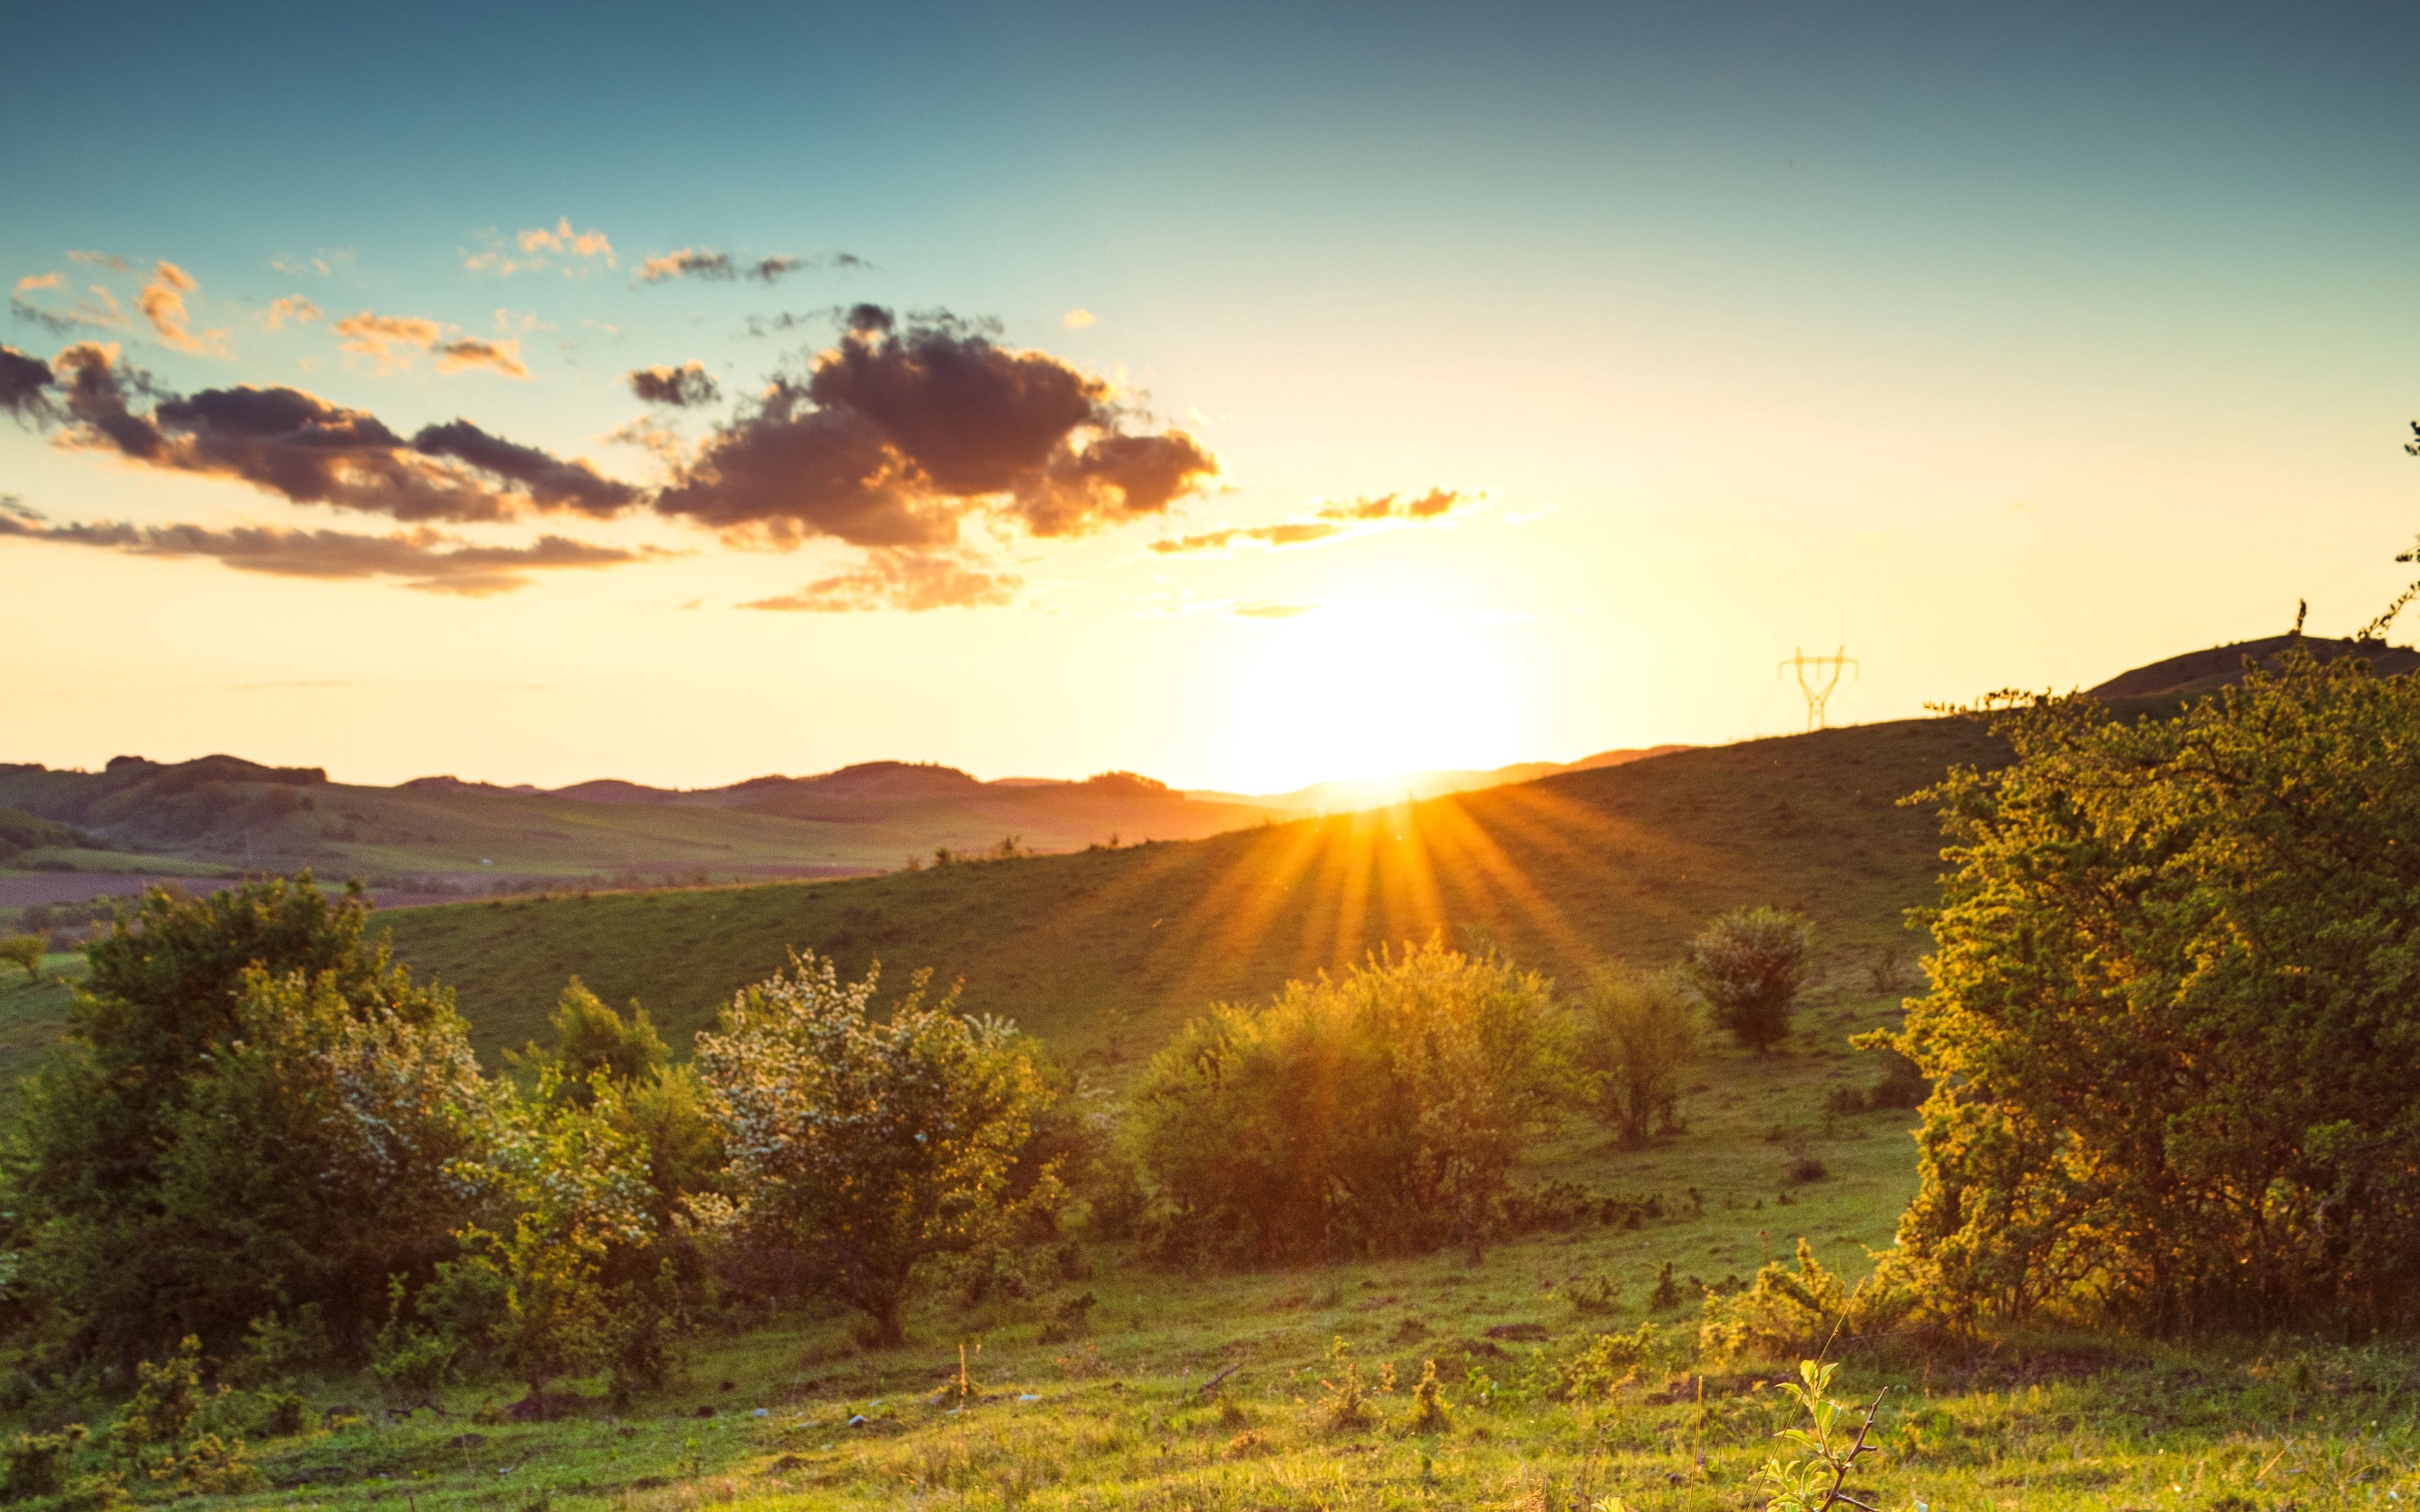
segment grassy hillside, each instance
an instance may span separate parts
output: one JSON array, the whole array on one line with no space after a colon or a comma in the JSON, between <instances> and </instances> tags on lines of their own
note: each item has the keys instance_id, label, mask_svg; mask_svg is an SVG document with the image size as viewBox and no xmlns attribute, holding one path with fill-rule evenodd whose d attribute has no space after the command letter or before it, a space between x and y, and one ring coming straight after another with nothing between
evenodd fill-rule
<instances>
[{"instance_id":1,"label":"grassy hillside","mask_svg":"<svg viewBox=\"0 0 2420 1512\"><path fill-rule=\"evenodd\" d=\"M812 1305L694 1342L690 1368L665 1390L610 1410L590 1380L588 1404L566 1422L512 1423L497 1411L522 1392L507 1382L454 1387L438 1407L386 1416L369 1379L304 1379L314 1431L251 1443L267 1489L200 1504L404 1512L697 1512L697 1508L1143 1508L1189 1512L1459 1507L1561 1512L1616 1496L1636 1512L1727 1512L1763 1504L1750 1479L1794 1415L1775 1382L1787 1362L1690 1358L1702 1290L1745 1277L1804 1236L1827 1266L1857 1275L1916 1184L1906 1113L1826 1114L1825 1093L1872 1074L1841 1038L1892 1018L1885 999L1839 980L1811 996L1794 1044L1769 1057L1719 1050L1700 1068L1683 1107L1687 1131L1647 1150L1617 1150L1583 1125L1536 1153L1522 1177L1656 1199L1661 1214L1636 1227L1584 1226L1500 1243L1475 1265L1458 1254L1245 1274L1183 1274L1141 1267L1128 1245L1084 1245L1038 1294L969 1304L939 1288L914 1309L906 1348L869 1354L850 1343L851 1317ZM1849 1338L1838 1393L1866 1400L1887 1384L1861 1499L1880 1508L2226 1512L2400 1507L2420 1494L2420 1375L2395 1347L2345 1349L2278 1339L2186 1349L2056 1336L2004 1341L1989 1351L1878 1350ZM1547 1391L1551 1367L1602 1334L1655 1326L1651 1358L1612 1390L1564 1402ZM1362 1427L1331 1425L1324 1406L1342 1340L1373 1396ZM1427 1432L1409 1427L1411 1385L1430 1361L1446 1387L1447 1423ZM1679 1298L1658 1306L1654 1284L1668 1263ZM315 1427L345 1403L334 1432Z\"/></svg>"},{"instance_id":2,"label":"grassy hillside","mask_svg":"<svg viewBox=\"0 0 2420 1512\"><path fill-rule=\"evenodd\" d=\"M1873 725L1706 749L1371 812L1263 826L1191 841L949 867L844 882L553 898L402 910L383 917L405 960L456 986L486 1052L536 1036L566 976L577 973L611 1002L639 997L678 1044L738 987L779 967L789 946L831 953L852 973L877 957L894 973L927 965L964 981L967 1007L1012 1017L1075 1052L1118 1060L1144 1053L1210 999L1256 997L1295 978L1440 931L1461 945L1491 945L1567 980L1605 955L1665 958L1714 912L1765 901L1807 910L1838 969L1899 932L1902 911L1930 898L1939 845L1931 817L1896 803L1954 763L1996 760L1995 745L1975 723L1948 718Z\"/></svg>"}]
</instances>

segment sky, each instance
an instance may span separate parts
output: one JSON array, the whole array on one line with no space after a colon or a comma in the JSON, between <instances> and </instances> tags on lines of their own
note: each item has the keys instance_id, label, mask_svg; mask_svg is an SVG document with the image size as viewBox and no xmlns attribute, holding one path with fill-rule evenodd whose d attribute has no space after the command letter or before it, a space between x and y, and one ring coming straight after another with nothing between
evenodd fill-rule
<instances>
[{"instance_id":1,"label":"sky","mask_svg":"<svg viewBox=\"0 0 2420 1512\"><path fill-rule=\"evenodd\" d=\"M1833 719L1896 718L2003 687L2071 688L2168 654L2282 631L2305 597L2314 632L2349 633L2408 580L2393 557L2420 532L2420 56L2399 7L1719 6L859 7L263 8L29 10L0 67L20 129L0 165L0 642L12 649L0 759L69 766L225 752L381 783L434 773L551 786L602 776L691 787L878 759L940 761L989 778L1137 770L1180 786L1272 792L1311 780L1735 739L1803 727L1807 705L1780 664L1800 649L1854 656Z\"/></svg>"}]
</instances>

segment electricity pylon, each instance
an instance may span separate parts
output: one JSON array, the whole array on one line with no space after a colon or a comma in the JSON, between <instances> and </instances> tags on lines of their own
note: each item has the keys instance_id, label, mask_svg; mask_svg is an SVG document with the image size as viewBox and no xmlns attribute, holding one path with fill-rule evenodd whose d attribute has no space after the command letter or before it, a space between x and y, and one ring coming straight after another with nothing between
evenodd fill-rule
<instances>
[{"instance_id":1,"label":"electricity pylon","mask_svg":"<svg viewBox=\"0 0 2420 1512\"><path fill-rule=\"evenodd\" d=\"M1826 711L1829 698L1837 687L1844 670L1859 668L1858 660L1846 656L1844 644L1834 655L1810 656L1798 647L1792 657L1779 663L1780 672L1794 671L1801 690L1808 702L1807 727L1808 732L1826 727Z\"/></svg>"}]
</instances>

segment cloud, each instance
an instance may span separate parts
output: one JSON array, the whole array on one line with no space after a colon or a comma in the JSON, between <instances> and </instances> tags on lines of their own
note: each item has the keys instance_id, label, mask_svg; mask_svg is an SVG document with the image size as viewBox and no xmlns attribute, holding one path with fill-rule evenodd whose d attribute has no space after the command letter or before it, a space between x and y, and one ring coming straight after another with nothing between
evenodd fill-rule
<instances>
[{"instance_id":1,"label":"cloud","mask_svg":"<svg viewBox=\"0 0 2420 1512\"><path fill-rule=\"evenodd\" d=\"M70 250L66 255L70 260L84 265L103 267L117 271L130 271L130 266L121 256L96 251Z\"/></svg>"},{"instance_id":2,"label":"cloud","mask_svg":"<svg viewBox=\"0 0 2420 1512\"><path fill-rule=\"evenodd\" d=\"M529 370L520 358L520 342L516 340L492 341L474 338L461 338L438 344L434 348L437 372L449 373L472 367L484 367L508 378L523 380L530 378Z\"/></svg>"},{"instance_id":3,"label":"cloud","mask_svg":"<svg viewBox=\"0 0 2420 1512\"><path fill-rule=\"evenodd\" d=\"M33 294L64 289L64 276L55 272L21 277L10 292L10 308L16 317L38 325L56 335L67 335L80 329L103 330L124 330L128 322L115 295L102 285L92 285L63 310L47 307L28 297Z\"/></svg>"},{"instance_id":4,"label":"cloud","mask_svg":"<svg viewBox=\"0 0 2420 1512\"><path fill-rule=\"evenodd\" d=\"M804 257L787 255L768 255L751 262L712 248L686 248L644 261L634 282L653 285L678 278L715 282L735 282L744 277L769 285L793 272L830 266L847 269L868 266L862 258L850 254Z\"/></svg>"},{"instance_id":5,"label":"cloud","mask_svg":"<svg viewBox=\"0 0 2420 1512\"><path fill-rule=\"evenodd\" d=\"M152 279L144 285L137 297L136 303L163 344L187 354L225 354L225 331L207 331L198 338L190 331L190 319L183 296L197 289L196 280L178 266L163 259L156 263Z\"/></svg>"},{"instance_id":6,"label":"cloud","mask_svg":"<svg viewBox=\"0 0 2420 1512\"><path fill-rule=\"evenodd\" d=\"M1237 604L1231 612L1239 617L1260 619L1290 619L1309 612L1316 606L1290 604L1266 601L1256 601Z\"/></svg>"},{"instance_id":7,"label":"cloud","mask_svg":"<svg viewBox=\"0 0 2420 1512\"><path fill-rule=\"evenodd\" d=\"M603 477L584 462L566 460L537 449L493 437L467 420L457 420L446 424L425 426L412 437L411 449L425 455L455 458L489 474L520 485L538 507L568 510L607 518L638 501L640 492L630 485Z\"/></svg>"},{"instance_id":8,"label":"cloud","mask_svg":"<svg viewBox=\"0 0 2420 1512\"><path fill-rule=\"evenodd\" d=\"M14 415L22 422L54 420L56 413L49 390L54 381L54 372L47 362L0 344L0 410Z\"/></svg>"},{"instance_id":9,"label":"cloud","mask_svg":"<svg viewBox=\"0 0 2420 1512\"><path fill-rule=\"evenodd\" d=\"M91 548L153 558L207 558L241 571L324 580L392 578L415 590L481 597L526 587L534 571L592 569L638 562L648 554L546 535L524 547L475 546L425 529L380 536L325 530L290 531L249 526L222 530L193 524L142 525L121 522L52 524L11 500L0 500L0 537Z\"/></svg>"},{"instance_id":10,"label":"cloud","mask_svg":"<svg viewBox=\"0 0 2420 1512\"><path fill-rule=\"evenodd\" d=\"M584 258L602 257L608 267L617 267L614 252L605 233L593 227L583 233L575 233L567 217L562 217L552 230L541 227L522 230L518 237L519 245L525 254L545 251L568 254Z\"/></svg>"},{"instance_id":11,"label":"cloud","mask_svg":"<svg viewBox=\"0 0 2420 1512\"><path fill-rule=\"evenodd\" d=\"M1216 472L1216 460L1185 434L1129 435L1110 386L1047 353L1003 347L974 325L937 312L905 320L878 305L849 310L842 343L815 359L803 381L779 378L752 408L709 438L655 502L657 510L721 530L753 532L781 544L823 534L866 547L937 547L954 543L964 517L983 510L1036 536L1077 535L1141 515L1160 513Z\"/></svg>"},{"instance_id":12,"label":"cloud","mask_svg":"<svg viewBox=\"0 0 2420 1512\"><path fill-rule=\"evenodd\" d=\"M426 428L409 444L375 416L286 387L214 389L181 397L160 390L146 376L121 363L115 347L85 342L68 348L50 363L54 377L45 399L70 445L114 453L127 460L165 470L237 479L292 501L388 515L401 520L497 520L516 516L524 504L604 516L638 501L637 490L599 475L587 466L495 438L464 421ZM130 402L137 393L157 399L147 415Z\"/></svg>"},{"instance_id":13,"label":"cloud","mask_svg":"<svg viewBox=\"0 0 2420 1512\"><path fill-rule=\"evenodd\" d=\"M423 317L380 316L365 311L334 322L341 350L374 357L382 371L408 368L412 351L430 351L440 374L482 367L508 378L526 380L531 374L520 359L519 340L493 341L478 338L447 338L451 328Z\"/></svg>"},{"instance_id":14,"label":"cloud","mask_svg":"<svg viewBox=\"0 0 2420 1512\"><path fill-rule=\"evenodd\" d=\"M375 357L382 367L406 365L411 350L426 350L437 345L445 329L434 320L410 316L384 316L365 311L336 321L334 328L341 339L339 345L342 350Z\"/></svg>"},{"instance_id":15,"label":"cloud","mask_svg":"<svg viewBox=\"0 0 2420 1512\"><path fill-rule=\"evenodd\" d=\"M991 607L1012 603L1022 580L1014 575L988 571L981 562L961 553L906 548L873 549L861 568L809 583L795 594L743 603L740 608L776 611L850 612L891 609L914 612L944 608Z\"/></svg>"},{"instance_id":16,"label":"cloud","mask_svg":"<svg viewBox=\"0 0 2420 1512\"><path fill-rule=\"evenodd\" d=\"M690 408L712 403L721 397L718 381L706 371L701 362L692 360L675 367L659 364L632 371L626 377L634 394L644 402L680 408Z\"/></svg>"},{"instance_id":17,"label":"cloud","mask_svg":"<svg viewBox=\"0 0 2420 1512\"><path fill-rule=\"evenodd\" d=\"M1278 548L1437 520L1483 496L1457 490L1435 488L1415 495L1392 493L1323 505L1309 517L1257 527L1229 528L1153 541L1149 548L1162 555L1220 550L1242 543Z\"/></svg>"},{"instance_id":18,"label":"cloud","mask_svg":"<svg viewBox=\"0 0 2420 1512\"><path fill-rule=\"evenodd\" d=\"M1078 307L1066 312L1062 318L1063 326L1069 330L1080 330L1096 324L1096 316L1087 309Z\"/></svg>"},{"instance_id":19,"label":"cloud","mask_svg":"<svg viewBox=\"0 0 2420 1512\"><path fill-rule=\"evenodd\" d=\"M302 296L288 296L274 300L261 317L265 329L274 332L288 324L301 326L323 320L325 316L313 301Z\"/></svg>"}]
</instances>

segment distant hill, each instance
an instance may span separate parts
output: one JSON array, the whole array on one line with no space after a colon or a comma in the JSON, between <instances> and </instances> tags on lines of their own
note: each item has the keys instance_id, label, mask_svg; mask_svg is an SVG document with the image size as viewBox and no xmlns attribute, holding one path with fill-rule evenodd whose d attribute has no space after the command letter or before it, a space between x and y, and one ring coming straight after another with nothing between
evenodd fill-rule
<instances>
[{"instance_id":1,"label":"distant hill","mask_svg":"<svg viewBox=\"0 0 2420 1512\"><path fill-rule=\"evenodd\" d=\"M1496 946L1569 984L1607 956L1667 960L1711 914L1746 903L1802 907L1817 919L1833 969L1849 969L1876 942L1903 939L1902 911L1932 897L1939 844L1932 816L1897 802L1958 763L1996 764L2006 753L1974 720L1908 720L1699 749L1369 811L1263 825L1188 841L943 867L849 881L527 900L410 909L383 916L405 960L456 987L484 1053L545 1034L545 1014L569 974L615 1002L637 996L679 1046L739 987L778 968L790 946L827 951L853 974L879 957L896 984L918 966L964 981L964 1007L1008 1016L1076 1053L1127 1063L1211 1000L1257 998L1286 981L1436 931L1467 947Z\"/></svg>"},{"instance_id":2,"label":"distant hill","mask_svg":"<svg viewBox=\"0 0 2420 1512\"><path fill-rule=\"evenodd\" d=\"M832 875L898 868L908 856L991 850L1011 840L1021 849L1063 850L1117 840L1192 838L1264 820L1264 808L1198 800L1133 774L1109 773L1084 781L986 783L954 768L891 762L866 764L814 777L763 777L715 790L672 791L605 779L552 793L429 776L388 788L331 782L323 769L271 767L223 754L173 764L120 756L97 773L0 764L0 805L88 831L116 849L202 860L252 872L313 868L329 876L359 875L388 887L495 877Z\"/></svg>"},{"instance_id":3,"label":"distant hill","mask_svg":"<svg viewBox=\"0 0 2420 1512\"><path fill-rule=\"evenodd\" d=\"M1688 748L1677 744L1604 751L1571 763L1532 762L1486 770L1441 770L1408 773L1387 778L1326 780L1282 794L1255 795L1190 789L1187 795L1198 799L1255 805L1292 814L1345 812L1404 801L1528 781L1563 773L1598 769Z\"/></svg>"},{"instance_id":4,"label":"distant hill","mask_svg":"<svg viewBox=\"0 0 2420 1512\"><path fill-rule=\"evenodd\" d=\"M2242 680L2245 659L2273 670L2280 653L2297 642L2323 662L2348 656L2366 656L2375 671L2395 676L2420 668L2420 651L2381 643L2293 635L2288 634L2241 642L2181 655L2124 672L2088 690L2102 700L2183 695L2212 691Z\"/></svg>"}]
</instances>

